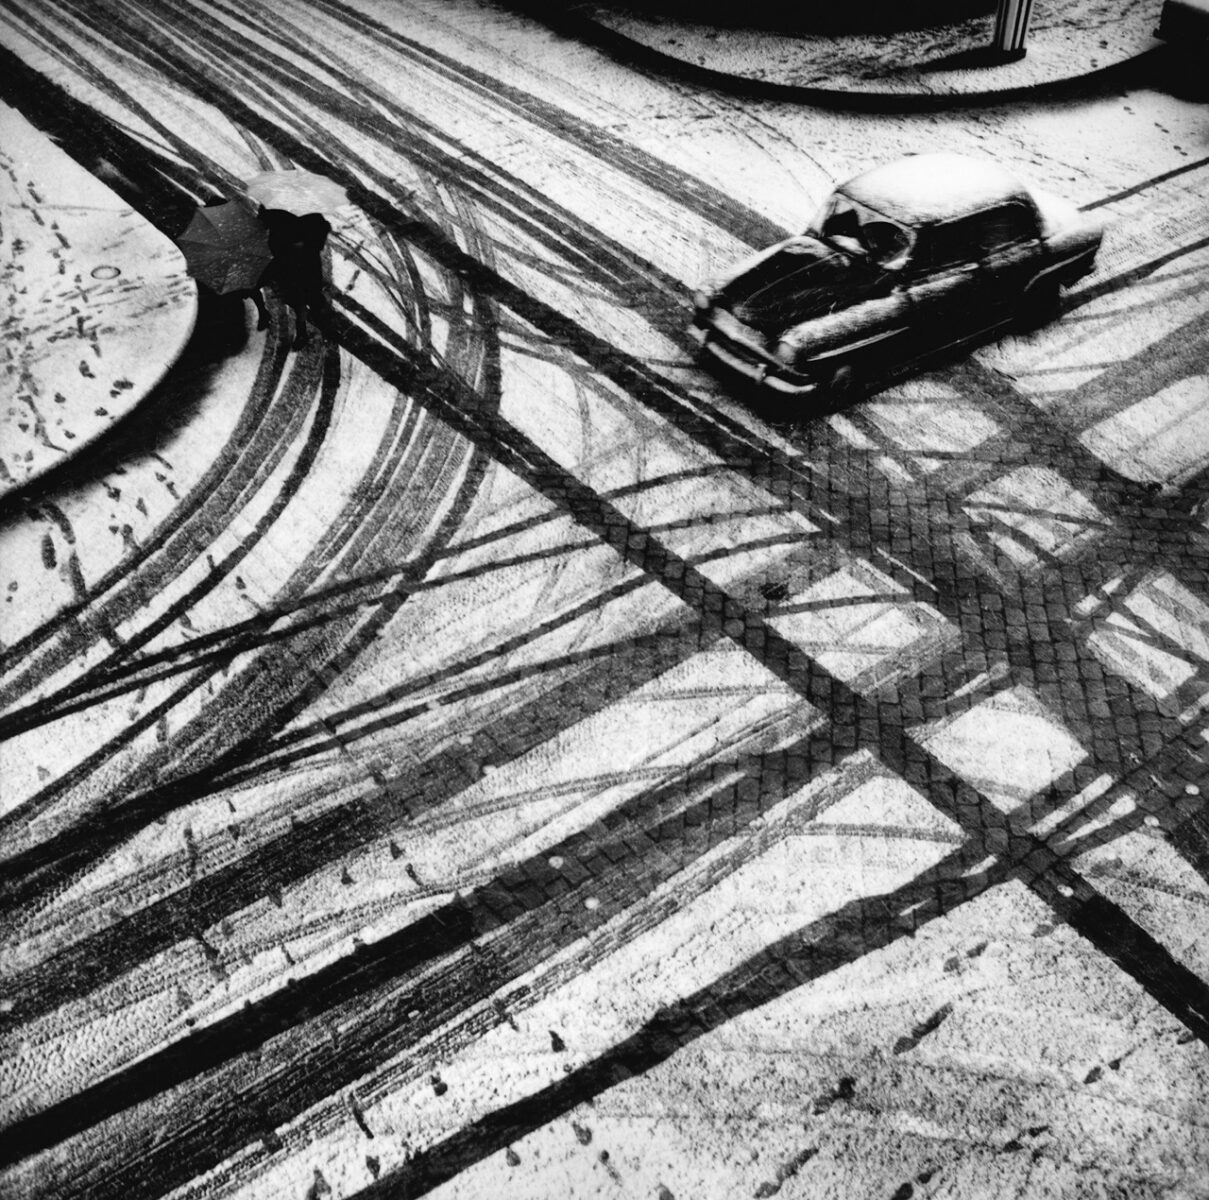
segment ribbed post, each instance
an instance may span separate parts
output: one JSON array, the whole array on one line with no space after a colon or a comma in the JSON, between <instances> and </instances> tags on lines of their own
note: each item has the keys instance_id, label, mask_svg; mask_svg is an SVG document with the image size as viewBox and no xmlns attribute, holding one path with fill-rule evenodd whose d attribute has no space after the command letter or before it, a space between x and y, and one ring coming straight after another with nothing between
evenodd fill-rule
<instances>
[{"instance_id":1,"label":"ribbed post","mask_svg":"<svg viewBox=\"0 0 1209 1200\"><path fill-rule=\"evenodd\" d=\"M994 49L1003 54L1019 56L1024 54L1027 30L1033 4L1033 0L999 0L993 44Z\"/></svg>"}]
</instances>

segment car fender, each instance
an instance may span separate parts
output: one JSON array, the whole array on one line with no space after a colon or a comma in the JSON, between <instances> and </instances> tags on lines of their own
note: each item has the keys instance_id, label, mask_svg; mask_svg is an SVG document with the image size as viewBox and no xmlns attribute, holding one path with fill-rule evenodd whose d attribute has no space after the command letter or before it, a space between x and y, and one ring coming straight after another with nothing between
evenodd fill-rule
<instances>
[{"instance_id":1,"label":"car fender","mask_svg":"<svg viewBox=\"0 0 1209 1200\"><path fill-rule=\"evenodd\" d=\"M906 329L910 305L904 293L897 290L891 295L865 301L843 310L811 319L788 329L781 335L774 353L779 361L789 364L828 359L854 352L887 340Z\"/></svg>"},{"instance_id":2,"label":"car fender","mask_svg":"<svg viewBox=\"0 0 1209 1200\"><path fill-rule=\"evenodd\" d=\"M1071 202L1051 195L1043 190L1034 188L1031 192L1042 220L1043 233L1042 240L1045 262L1041 275L1051 275L1056 272L1062 283L1070 283L1089 271L1102 242L1104 225L1101 220L1080 210Z\"/></svg>"},{"instance_id":3,"label":"car fender","mask_svg":"<svg viewBox=\"0 0 1209 1200\"><path fill-rule=\"evenodd\" d=\"M1062 230L1046 240L1045 247L1048 261L1047 272L1056 271L1062 283L1071 283L1091 270L1102 241L1102 227L1089 221L1081 226Z\"/></svg>"}]
</instances>

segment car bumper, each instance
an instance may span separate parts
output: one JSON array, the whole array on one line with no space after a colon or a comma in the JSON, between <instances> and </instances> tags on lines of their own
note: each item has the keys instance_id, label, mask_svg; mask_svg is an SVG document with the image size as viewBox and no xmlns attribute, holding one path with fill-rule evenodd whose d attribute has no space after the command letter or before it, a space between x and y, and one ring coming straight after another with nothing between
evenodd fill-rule
<instances>
[{"instance_id":1,"label":"car bumper","mask_svg":"<svg viewBox=\"0 0 1209 1200\"><path fill-rule=\"evenodd\" d=\"M690 333L698 343L703 354L727 374L737 376L754 385L781 395L804 395L814 392L819 386L819 380L792 370L754 343L754 334L749 341L734 317L722 317L719 311L699 306ZM736 330L725 328L729 323L738 326Z\"/></svg>"}]
</instances>

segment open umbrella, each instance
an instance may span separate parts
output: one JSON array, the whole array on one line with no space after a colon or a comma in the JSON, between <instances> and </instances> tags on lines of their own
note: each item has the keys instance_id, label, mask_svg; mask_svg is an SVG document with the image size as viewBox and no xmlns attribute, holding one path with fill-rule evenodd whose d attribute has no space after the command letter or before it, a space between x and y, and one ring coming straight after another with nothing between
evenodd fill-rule
<instances>
[{"instance_id":1,"label":"open umbrella","mask_svg":"<svg viewBox=\"0 0 1209 1200\"><path fill-rule=\"evenodd\" d=\"M287 169L261 172L246 181L246 194L252 199L269 208L283 210L299 216L315 213L329 212L351 203L344 189L324 176L304 170Z\"/></svg>"},{"instance_id":2,"label":"open umbrella","mask_svg":"<svg viewBox=\"0 0 1209 1200\"><path fill-rule=\"evenodd\" d=\"M185 231L175 240L185 257L189 274L219 294L255 288L272 258L268 245L266 229L243 202L230 201L197 209Z\"/></svg>"}]
</instances>

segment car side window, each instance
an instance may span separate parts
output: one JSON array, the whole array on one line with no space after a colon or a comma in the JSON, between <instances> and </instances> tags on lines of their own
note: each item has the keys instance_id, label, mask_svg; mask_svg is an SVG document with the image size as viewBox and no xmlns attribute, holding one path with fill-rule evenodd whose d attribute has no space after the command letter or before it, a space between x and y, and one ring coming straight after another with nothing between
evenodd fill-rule
<instances>
[{"instance_id":1,"label":"car side window","mask_svg":"<svg viewBox=\"0 0 1209 1200\"><path fill-rule=\"evenodd\" d=\"M994 254L1002 248L1038 239L1039 233L1035 214L1027 205L1019 201L1013 201L985 211L981 215L982 221L979 238L979 249L983 255Z\"/></svg>"},{"instance_id":2,"label":"car side window","mask_svg":"<svg viewBox=\"0 0 1209 1200\"><path fill-rule=\"evenodd\" d=\"M981 253L980 213L931 226L921 238L923 254L916 258L916 266L930 270L941 270L975 261Z\"/></svg>"}]
</instances>

